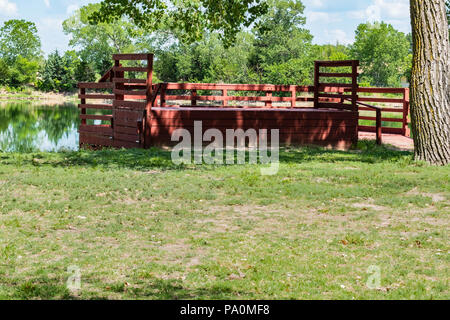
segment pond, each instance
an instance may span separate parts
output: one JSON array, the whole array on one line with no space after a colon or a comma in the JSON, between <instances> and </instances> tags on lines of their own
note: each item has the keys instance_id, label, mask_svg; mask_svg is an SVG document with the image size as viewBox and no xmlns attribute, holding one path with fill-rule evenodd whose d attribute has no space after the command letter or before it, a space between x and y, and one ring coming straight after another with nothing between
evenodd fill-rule
<instances>
[{"instance_id":1,"label":"pond","mask_svg":"<svg viewBox=\"0 0 450 320\"><path fill-rule=\"evenodd\" d=\"M0 152L21 152L44 151L78 150L79 146L78 129L80 121L79 118L79 110L75 104L52 105L38 104L30 102L2 102L0 105Z\"/></svg>"}]
</instances>

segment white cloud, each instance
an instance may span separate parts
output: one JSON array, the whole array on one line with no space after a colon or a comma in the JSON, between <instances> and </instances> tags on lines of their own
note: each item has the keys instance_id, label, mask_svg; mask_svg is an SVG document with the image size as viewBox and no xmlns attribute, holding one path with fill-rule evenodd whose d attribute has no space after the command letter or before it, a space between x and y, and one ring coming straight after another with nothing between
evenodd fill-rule
<instances>
[{"instance_id":1,"label":"white cloud","mask_svg":"<svg viewBox=\"0 0 450 320\"><path fill-rule=\"evenodd\" d=\"M307 15L307 21L313 23L311 22L324 21L328 21L330 17L330 15L329 14L325 12L320 12L314 11L312 12L308 12Z\"/></svg>"},{"instance_id":2,"label":"white cloud","mask_svg":"<svg viewBox=\"0 0 450 320\"><path fill-rule=\"evenodd\" d=\"M337 13L331 13L319 11L310 11L306 13L307 22L310 23L318 22L321 23L331 23L338 22L342 21L339 14Z\"/></svg>"},{"instance_id":3,"label":"white cloud","mask_svg":"<svg viewBox=\"0 0 450 320\"><path fill-rule=\"evenodd\" d=\"M350 11L348 14L350 18L361 19L372 22L383 20L392 19L409 19L409 0L374 0L372 4L368 6L365 10Z\"/></svg>"},{"instance_id":4,"label":"white cloud","mask_svg":"<svg viewBox=\"0 0 450 320\"><path fill-rule=\"evenodd\" d=\"M50 0L44 0L44 2L47 8L50 8L51 4L50 5Z\"/></svg>"},{"instance_id":5,"label":"white cloud","mask_svg":"<svg viewBox=\"0 0 450 320\"><path fill-rule=\"evenodd\" d=\"M68 13L66 14L71 14L75 12L75 11L79 9L79 6L75 4L72 4L68 6L66 12Z\"/></svg>"},{"instance_id":6,"label":"white cloud","mask_svg":"<svg viewBox=\"0 0 450 320\"><path fill-rule=\"evenodd\" d=\"M37 24L38 24L38 29L44 31L62 31L62 25L63 21L62 19L50 18L43 18L45 19L41 19Z\"/></svg>"},{"instance_id":7,"label":"white cloud","mask_svg":"<svg viewBox=\"0 0 450 320\"><path fill-rule=\"evenodd\" d=\"M409 5L409 1L407 0L385 1L387 0L376 0L374 3L380 7L382 14L389 18L400 19L402 19L409 18L410 14Z\"/></svg>"},{"instance_id":8,"label":"white cloud","mask_svg":"<svg viewBox=\"0 0 450 320\"><path fill-rule=\"evenodd\" d=\"M303 3L304 3L306 7L311 7L320 8L324 6L324 4L322 0L304 0Z\"/></svg>"},{"instance_id":9,"label":"white cloud","mask_svg":"<svg viewBox=\"0 0 450 320\"><path fill-rule=\"evenodd\" d=\"M14 15L18 12L16 3L12 2L11 2L8 0L0 0L0 15Z\"/></svg>"},{"instance_id":10,"label":"white cloud","mask_svg":"<svg viewBox=\"0 0 450 320\"><path fill-rule=\"evenodd\" d=\"M326 30L328 31L324 32L327 34L327 38L329 39L329 43L337 43L346 45L350 44L354 42L354 39L348 36L348 34L343 30L339 29L335 29L331 31Z\"/></svg>"}]
</instances>

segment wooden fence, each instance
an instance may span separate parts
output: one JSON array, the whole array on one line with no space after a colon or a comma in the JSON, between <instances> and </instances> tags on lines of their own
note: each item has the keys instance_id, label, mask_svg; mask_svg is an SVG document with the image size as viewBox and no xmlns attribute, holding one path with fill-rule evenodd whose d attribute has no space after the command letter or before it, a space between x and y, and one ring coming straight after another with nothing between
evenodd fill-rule
<instances>
[{"instance_id":1,"label":"wooden fence","mask_svg":"<svg viewBox=\"0 0 450 320\"><path fill-rule=\"evenodd\" d=\"M178 108L187 107L241 108L278 108L282 109L299 108L313 108L315 99L314 94L314 86L298 86L235 84L209 84L187 83L162 83L160 91L156 98L156 107L174 107ZM358 96L357 100L360 117L361 123L368 122L374 123L359 125L359 131L368 132L376 132L376 111L371 105L381 108L382 132L409 136L408 118L409 112L409 88L374 88L357 88ZM333 102L340 103L342 96L335 97L331 93L328 97L319 96L319 101L323 106ZM335 87L323 87L324 91L331 90ZM398 124L398 127L392 127L391 124Z\"/></svg>"},{"instance_id":2,"label":"wooden fence","mask_svg":"<svg viewBox=\"0 0 450 320\"><path fill-rule=\"evenodd\" d=\"M114 65L101 79L99 83L79 83L80 113L80 144L133 148L150 146L151 130L151 108L195 108L274 109L299 109L299 108L359 111L359 131L376 132L381 143L381 132L409 135L408 121L409 105L409 90L404 88L358 88L357 80L359 61L324 61L316 62L315 77L315 86L252 84L173 83L152 84L153 66L153 54L117 54L113 55ZM145 73L141 78L135 76L140 73ZM128 60L132 63L122 63ZM321 79L328 79L323 83Z\"/></svg>"},{"instance_id":3,"label":"wooden fence","mask_svg":"<svg viewBox=\"0 0 450 320\"><path fill-rule=\"evenodd\" d=\"M410 136L409 121L409 88L359 88L358 91L360 94L358 98L358 102L366 104L375 105L381 107L382 117L382 133L398 134L406 136ZM360 113L359 119L361 120L376 121L376 117L370 114L373 110L361 104L358 109ZM359 125L359 131L366 132L375 132L375 128L374 125ZM399 125L393 127L393 125L397 124Z\"/></svg>"}]
</instances>

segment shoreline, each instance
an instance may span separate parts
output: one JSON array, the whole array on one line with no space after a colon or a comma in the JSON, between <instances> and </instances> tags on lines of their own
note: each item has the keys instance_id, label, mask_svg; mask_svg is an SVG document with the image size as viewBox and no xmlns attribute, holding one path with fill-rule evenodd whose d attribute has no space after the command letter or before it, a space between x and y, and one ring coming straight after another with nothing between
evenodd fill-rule
<instances>
[{"instance_id":1,"label":"shoreline","mask_svg":"<svg viewBox=\"0 0 450 320\"><path fill-rule=\"evenodd\" d=\"M6 92L2 90L0 93L0 102L17 101L28 101L32 102L34 101L62 103L66 103L71 102L75 103L77 99L77 95L72 93L50 93L34 91L28 94L26 93L12 93Z\"/></svg>"}]
</instances>

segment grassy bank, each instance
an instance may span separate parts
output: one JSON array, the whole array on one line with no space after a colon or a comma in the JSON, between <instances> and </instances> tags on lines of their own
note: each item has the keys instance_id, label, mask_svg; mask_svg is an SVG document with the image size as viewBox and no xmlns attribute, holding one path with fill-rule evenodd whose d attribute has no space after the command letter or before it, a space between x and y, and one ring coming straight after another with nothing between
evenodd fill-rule
<instances>
[{"instance_id":1,"label":"grassy bank","mask_svg":"<svg viewBox=\"0 0 450 320\"><path fill-rule=\"evenodd\" d=\"M0 154L0 298L15 299L101 298L124 299L220 298L239 299L319 299L323 298L372 299L416 298L421 299L448 299L449 260L448 233L449 223L450 167L432 167L413 161L410 153L391 151L364 141L359 150L343 152L312 148L290 149L282 151L280 172L274 176L261 176L258 165L208 166L204 165L177 167L170 160L170 154L159 150L113 151L62 153ZM81 269L81 290L71 292L66 287L70 265ZM375 290L367 286L377 275L379 269L380 286Z\"/></svg>"},{"instance_id":2,"label":"grassy bank","mask_svg":"<svg viewBox=\"0 0 450 320\"><path fill-rule=\"evenodd\" d=\"M0 88L0 102L3 101L48 101L60 103L71 102L77 101L77 97L76 93L70 92L64 93L44 92L36 90L32 88L17 89L13 90L12 89Z\"/></svg>"}]
</instances>

